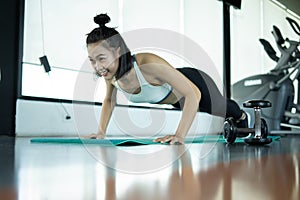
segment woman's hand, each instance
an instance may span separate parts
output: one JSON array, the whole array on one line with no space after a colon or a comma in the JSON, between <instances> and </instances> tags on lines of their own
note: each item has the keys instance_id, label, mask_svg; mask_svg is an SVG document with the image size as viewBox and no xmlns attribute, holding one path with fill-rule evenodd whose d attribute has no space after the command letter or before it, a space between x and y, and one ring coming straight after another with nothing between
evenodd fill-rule
<instances>
[{"instance_id":1,"label":"woman's hand","mask_svg":"<svg viewBox=\"0 0 300 200\"><path fill-rule=\"evenodd\" d=\"M103 133L93 133L91 134L82 138L86 139L101 139L105 138L105 134Z\"/></svg>"},{"instance_id":2,"label":"woman's hand","mask_svg":"<svg viewBox=\"0 0 300 200\"><path fill-rule=\"evenodd\" d=\"M175 144L184 144L184 138L180 136L174 135L166 135L166 136L159 138L155 139L154 142L169 143L172 145Z\"/></svg>"}]
</instances>

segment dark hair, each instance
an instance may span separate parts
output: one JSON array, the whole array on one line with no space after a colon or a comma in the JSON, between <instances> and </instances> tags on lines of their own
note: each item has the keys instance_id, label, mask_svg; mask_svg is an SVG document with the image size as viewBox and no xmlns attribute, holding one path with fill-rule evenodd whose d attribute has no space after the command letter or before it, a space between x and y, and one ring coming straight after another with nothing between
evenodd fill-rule
<instances>
[{"instance_id":1,"label":"dark hair","mask_svg":"<svg viewBox=\"0 0 300 200\"><path fill-rule=\"evenodd\" d=\"M110 17L106 14L101 14L94 17L94 22L99 25L99 27L94 29L89 33L87 35L86 43L87 45L93 43L94 43L105 40L108 43L109 47L116 48L120 47L121 51L121 55L119 59L119 66L115 76L116 80L117 80L130 70L132 67L132 60L131 53L125 42L121 36L118 31L115 30L115 28L108 27L104 24L110 22Z\"/></svg>"}]
</instances>

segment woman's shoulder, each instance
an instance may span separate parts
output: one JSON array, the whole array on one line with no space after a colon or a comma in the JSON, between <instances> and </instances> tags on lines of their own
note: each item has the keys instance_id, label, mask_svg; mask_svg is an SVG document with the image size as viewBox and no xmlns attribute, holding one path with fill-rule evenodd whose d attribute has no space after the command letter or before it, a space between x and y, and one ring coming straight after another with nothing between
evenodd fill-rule
<instances>
[{"instance_id":1,"label":"woman's shoulder","mask_svg":"<svg viewBox=\"0 0 300 200\"><path fill-rule=\"evenodd\" d=\"M144 76L145 75L153 76L153 75L157 76L158 73L163 76L166 74L164 73L170 73L169 69L174 67L169 64L165 59L153 53L139 53L134 56L136 56L136 60L139 68L142 72Z\"/></svg>"},{"instance_id":2,"label":"woman's shoulder","mask_svg":"<svg viewBox=\"0 0 300 200\"><path fill-rule=\"evenodd\" d=\"M139 65L154 64L154 63L161 64L166 64L170 65L169 64L165 59L161 57L156 54L152 53L137 53L139 54L135 54L136 58L136 60L138 64Z\"/></svg>"}]
</instances>

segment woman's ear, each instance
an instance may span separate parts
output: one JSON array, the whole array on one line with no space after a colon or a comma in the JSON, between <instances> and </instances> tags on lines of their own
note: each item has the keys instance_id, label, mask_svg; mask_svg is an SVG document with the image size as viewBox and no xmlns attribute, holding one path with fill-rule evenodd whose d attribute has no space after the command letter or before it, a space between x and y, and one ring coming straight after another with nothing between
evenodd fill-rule
<instances>
[{"instance_id":1,"label":"woman's ear","mask_svg":"<svg viewBox=\"0 0 300 200\"><path fill-rule=\"evenodd\" d=\"M119 46L116 51L117 53L117 57L120 57L121 55L121 48Z\"/></svg>"}]
</instances>

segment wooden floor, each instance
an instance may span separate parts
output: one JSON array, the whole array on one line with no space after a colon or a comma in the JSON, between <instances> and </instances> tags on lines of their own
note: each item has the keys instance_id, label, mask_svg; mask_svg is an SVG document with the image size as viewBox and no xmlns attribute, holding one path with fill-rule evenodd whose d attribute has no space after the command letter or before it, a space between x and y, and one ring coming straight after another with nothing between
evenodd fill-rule
<instances>
[{"instance_id":1,"label":"wooden floor","mask_svg":"<svg viewBox=\"0 0 300 200\"><path fill-rule=\"evenodd\" d=\"M110 199L147 200L172 199L197 200L201 199L208 200L215 199L260 200L281 200L300 199L299 185L300 145L300 136L290 136L282 137L280 141L276 141L267 146L249 146L243 143L228 145L221 143L214 143L168 146L156 145L129 147L102 147L92 144L87 145L77 144L31 144L29 138L11 138L3 136L0 140L0 199L59 200L77 200Z\"/></svg>"}]
</instances>

